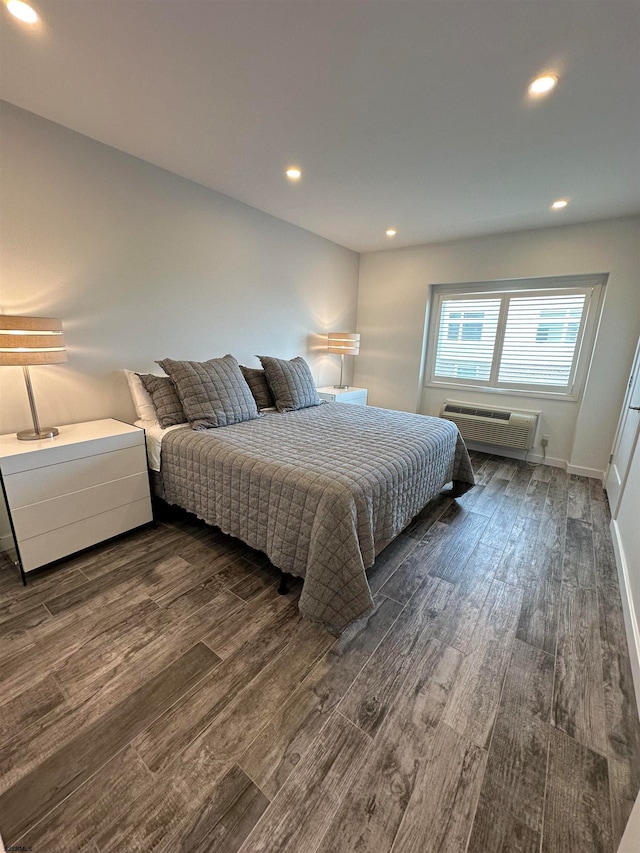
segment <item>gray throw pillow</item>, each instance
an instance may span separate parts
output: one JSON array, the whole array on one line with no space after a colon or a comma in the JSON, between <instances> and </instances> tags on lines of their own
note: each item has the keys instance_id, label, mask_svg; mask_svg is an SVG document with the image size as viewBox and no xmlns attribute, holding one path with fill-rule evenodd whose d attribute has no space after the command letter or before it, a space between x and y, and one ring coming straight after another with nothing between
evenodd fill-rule
<instances>
[{"instance_id":1,"label":"gray throw pillow","mask_svg":"<svg viewBox=\"0 0 640 853\"><path fill-rule=\"evenodd\" d=\"M138 374L143 386L150 397L161 427L165 428L176 425L186 423L187 419L173 382L169 377L158 376L150 374Z\"/></svg>"},{"instance_id":2,"label":"gray throw pillow","mask_svg":"<svg viewBox=\"0 0 640 853\"><path fill-rule=\"evenodd\" d=\"M268 385L264 369L246 367L240 364L240 369L249 386L257 405L258 409L270 408L274 406L274 400Z\"/></svg>"},{"instance_id":3,"label":"gray throw pillow","mask_svg":"<svg viewBox=\"0 0 640 853\"><path fill-rule=\"evenodd\" d=\"M225 426L257 418L259 414L251 391L241 372L237 359L228 354L221 358L212 359L205 362L178 361L167 359L157 362L170 377L175 385L186 415L192 427L197 430Z\"/></svg>"},{"instance_id":4,"label":"gray throw pillow","mask_svg":"<svg viewBox=\"0 0 640 853\"><path fill-rule=\"evenodd\" d=\"M293 411L321 404L309 366L303 358L297 357L291 360L286 360L265 356L258 356L265 370L266 378L274 398L277 409L281 412Z\"/></svg>"}]
</instances>

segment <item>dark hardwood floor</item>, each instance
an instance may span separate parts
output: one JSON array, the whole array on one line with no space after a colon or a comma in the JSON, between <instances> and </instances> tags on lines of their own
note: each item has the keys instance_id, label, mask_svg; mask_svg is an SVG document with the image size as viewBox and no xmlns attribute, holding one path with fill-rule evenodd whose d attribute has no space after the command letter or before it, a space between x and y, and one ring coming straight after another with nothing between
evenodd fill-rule
<instances>
[{"instance_id":1,"label":"dark hardwood floor","mask_svg":"<svg viewBox=\"0 0 640 853\"><path fill-rule=\"evenodd\" d=\"M458 501L442 496L431 503L380 557L369 575L377 609L337 640L298 617L299 580L284 598L276 593L278 574L262 555L188 517L179 516L96 549L32 578L25 589L6 566L0 573L0 829L5 843L39 851L163 851L272 853L464 853L585 853L615 850L640 784L640 726L634 697L605 495L598 482L568 475L561 470L475 453L478 486Z\"/></svg>"}]
</instances>

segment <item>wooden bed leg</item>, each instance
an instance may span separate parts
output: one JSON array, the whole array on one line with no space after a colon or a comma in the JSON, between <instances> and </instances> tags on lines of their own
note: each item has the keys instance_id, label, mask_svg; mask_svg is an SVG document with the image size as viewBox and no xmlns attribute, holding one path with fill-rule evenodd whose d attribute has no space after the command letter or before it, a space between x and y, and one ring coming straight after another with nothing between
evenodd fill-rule
<instances>
[{"instance_id":1,"label":"wooden bed leg","mask_svg":"<svg viewBox=\"0 0 640 853\"><path fill-rule=\"evenodd\" d=\"M287 595L289 591L288 580L288 574L281 571L280 582L277 592L281 595Z\"/></svg>"}]
</instances>

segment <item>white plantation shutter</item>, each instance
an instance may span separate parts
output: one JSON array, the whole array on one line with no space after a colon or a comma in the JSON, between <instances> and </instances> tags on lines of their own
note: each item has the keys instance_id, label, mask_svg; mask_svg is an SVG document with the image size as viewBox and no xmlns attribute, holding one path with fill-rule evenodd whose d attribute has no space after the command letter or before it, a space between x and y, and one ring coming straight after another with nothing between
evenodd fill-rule
<instances>
[{"instance_id":1,"label":"white plantation shutter","mask_svg":"<svg viewBox=\"0 0 640 853\"><path fill-rule=\"evenodd\" d=\"M436 359L435 375L441 377L467 378L486 381L490 379L501 301L495 298L475 299L466 298L462 299L442 299Z\"/></svg>"},{"instance_id":2,"label":"white plantation shutter","mask_svg":"<svg viewBox=\"0 0 640 853\"><path fill-rule=\"evenodd\" d=\"M551 386L568 388L571 383L578 339L586 297L585 293L566 293L534 296L510 296L503 344L499 366L498 381L526 385Z\"/></svg>"},{"instance_id":3,"label":"white plantation shutter","mask_svg":"<svg viewBox=\"0 0 640 853\"><path fill-rule=\"evenodd\" d=\"M519 286L499 292L494 291L439 293L437 299L433 330L437 336L430 375L431 381L568 395L572 395L593 287L573 287L527 290Z\"/></svg>"}]
</instances>

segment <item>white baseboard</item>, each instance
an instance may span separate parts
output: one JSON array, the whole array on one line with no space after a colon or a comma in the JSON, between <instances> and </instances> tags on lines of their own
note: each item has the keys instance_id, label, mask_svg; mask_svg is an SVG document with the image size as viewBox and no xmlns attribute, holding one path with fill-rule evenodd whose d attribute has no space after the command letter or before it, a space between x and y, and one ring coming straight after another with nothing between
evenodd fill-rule
<instances>
[{"instance_id":1,"label":"white baseboard","mask_svg":"<svg viewBox=\"0 0 640 853\"><path fill-rule=\"evenodd\" d=\"M618 573L626 633L636 700L638 707L640 707L640 626L632 598L629 591L630 587L628 572L624 549L621 545L617 521L611 520L610 527Z\"/></svg>"},{"instance_id":2,"label":"white baseboard","mask_svg":"<svg viewBox=\"0 0 640 853\"><path fill-rule=\"evenodd\" d=\"M475 450L491 454L495 454L509 458L524 460L525 458L529 462L537 464L543 464L567 470L567 461L562 459L545 456L544 458L542 454L515 449L498 447L475 441L465 441L466 446L471 450Z\"/></svg>"},{"instance_id":3,"label":"white baseboard","mask_svg":"<svg viewBox=\"0 0 640 853\"><path fill-rule=\"evenodd\" d=\"M511 458L524 460L536 464L543 464L564 469L570 474L598 479L604 483L604 471L596 469L579 466L570 465L567 460L546 456L536 452L510 449L511 448L499 448L494 445L488 445L481 442L465 441L466 445L470 449Z\"/></svg>"},{"instance_id":4,"label":"white baseboard","mask_svg":"<svg viewBox=\"0 0 640 853\"><path fill-rule=\"evenodd\" d=\"M554 467L558 467L564 470L568 469L566 460L542 455L543 454L531 453L527 456L527 461L536 464L542 464Z\"/></svg>"},{"instance_id":5,"label":"white baseboard","mask_svg":"<svg viewBox=\"0 0 640 853\"><path fill-rule=\"evenodd\" d=\"M604 482L604 470L588 468L580 466L575 466L567 464L566 471L570 474L598 479L602 482Z\"/></svg>"}]
</instances>

